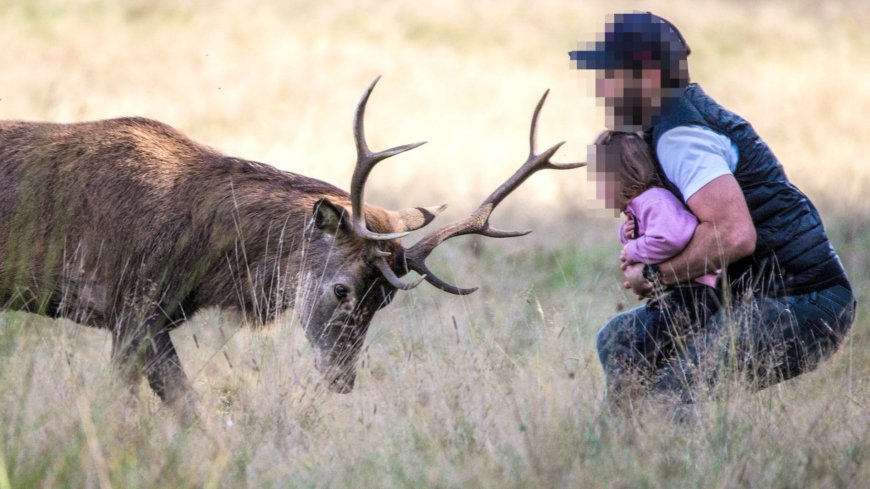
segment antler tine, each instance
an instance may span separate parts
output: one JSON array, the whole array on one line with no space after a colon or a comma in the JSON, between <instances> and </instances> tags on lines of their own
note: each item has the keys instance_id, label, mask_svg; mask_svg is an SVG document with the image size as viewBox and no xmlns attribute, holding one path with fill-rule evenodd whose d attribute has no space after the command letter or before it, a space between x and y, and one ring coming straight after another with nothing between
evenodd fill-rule
<instances>
[{"instance_id":1,"label":"antler tine","mask_svg":"<svg viewBox=\"0 0 870 489\"><path fill-rule=\"evenodd\" d=\"M543 168L552 169L572 169L586 166L586 162L579 162L562 164L549 161L551 157L564 142L564 140L553 147L549 149L540 155L543 161ZM547 88L537 104L533 114L530 132L530 148L529 159L535 158L536 148L536 135L538 118L540 113L549 93Z\"/></svg>"},{"instance_id":2,"label":"antler tine","mask_svg":"<svg viewBox=\"0 0 870 489\"><path fill-rule=\"evenodd\" d=\"M425 280L440 290L456 295L468 295L478 290L478 287L466 288L461 288L448 283L439 278L430 271L424 261L423 263L415 264L413 270L421 274L421 278ZM410 262L408 262L408 266L411 267ZM418 284L420 279L418 279Z\"/></svg>"},{"instance_id":3,"label":"antler tine","mask_svg":"<svg viewBox=\"0 0 870 489\"><path fill-rule=\"evenodd\" d=\"M534 173L543 169L567 170L585 166L586 162L569 163L565 164L555 163L550 161L552 157L565 142L560 142L552 146L540 154L536 154L536 143L538 118L549 93L549 88L543 94L537 104L533 113L530 130L529 143L530 148L528 157L525 163L506 181L487 198L484 203L491 202L495 207Z\"/></svg>"},{"instance_id":4,"label":"antler tine","mask_svg":"<svg viewBox=\"0 0 870 489\"><path fill-rule=\"evenodd\" d=\"M464 289L449 284L440 279L429 270L425 263L426 259L433 250L445 240L461 235L474 234L497 238L516 237L529 234L532 230L518 231L506 231L492 228L488 222L493 210L510 194L534 173L542 169L550 169L563 170L585 166L585 162L564 164L552 163L550 159L564 143L564 141L556 144L540 154L536 154L536 133L538 117L549 92L547 89L537 104L533 113L530 131L530 150L528 158L518 170L483 201L476 211L466 218L443 227L429 234L411 247L405 253L406 267L426 276L425 280L440 289L454 294L463 295L473 292L476 288Z\"/></svg>"},{"instance_id":5,"label":"antler tine","mask_svg":"<svg viewBox=\"0 0 870 489\"><path fill-rule=\"evenodd\" d=\"M412 282L404 282L397 276L383 256L379 256L375 259L374 263L387 281L394 287L401 290L410 290L418 286L424 280L427 278L427 274L422 274L418 279Z\"/></svg>"},{"instance_id":6,"label":"antler tine","mask_svg":"<svg viewBox=\"0 0 870 489\"><path fill-rule=\"evenodd\" d=\"M531 126L530 131L530 157L535 154L536 150L536 137L537 123L539 115L546 100L549 93L549 89L546 89L541 98L536 105L533 113Z\"/></svg>"},{"instance_id":7,"label":"antler tine","mask_svg":"<svg viewBox=\"0 0 870 489\"><path fill-rule=\"evenodd\" d=\"M409 232L389 233L383 234L370 231L366 225L364 211L364 187L369 174L376 164L385 159L415 148L426 143L421 142L403 145L375 153L371 152L365 140L364 120L366 105L371 93L381 76L377 76L370 84L359 101L354 115L353 128L357 154L357 161L351 182L351 188L352 222L355 233L361 237L374 240L388 240L400 238L406 236Z\"/></svg>"}]
</instances>

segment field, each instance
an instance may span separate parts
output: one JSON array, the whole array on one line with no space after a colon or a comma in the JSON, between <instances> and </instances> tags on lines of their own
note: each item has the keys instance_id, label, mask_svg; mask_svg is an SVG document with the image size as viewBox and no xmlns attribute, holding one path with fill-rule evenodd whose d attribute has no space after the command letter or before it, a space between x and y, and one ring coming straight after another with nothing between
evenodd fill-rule
<instances>
[{"instance_id":1,"label":"field","mask_svg":"<svg viewBox=\"0 0 870 489\"><path fill-rule=\"evenodd\" d=\"M615 220L595 201L584 170L536 175L494 213L495 227L536 229L531 236L510 240L458 237L432 256L431 267L461 286L480 285L480 291L462 298L426 286L402 294L375 317L361 360L356 389L349 395L328 394L314 369L312 351L292 314L265 331L251 332L230 312L206 311L172 334L194 384L203 418L199 426L187 428L143 385L137 401L121 396L109 363L108 333L22 313L0 314L0 489L49 487L865 487L870 475L870 321L861 306L851 334L838 353L814 372L753 395L736 386L720 399L700 405L690 422L674 423L667 412L652 410L631 418L609 415L603 402L603 376L594 350L595 332L608 318L636 301L621 290ZM816 203L862 302L870 295L870 123L869 11L863 2L661 0L652 2L502 1L346 1L308 2L5 0L0 5L0 118L70 122L136 114L158 119L219 150L348 187L354 158L350 116L362 91L377 74L383 76L369 104L366 128L374 149L426 139L426 146L385 162L371 176L367 200L388 207L450 203L440 223L464 216L526 159L531 111L544 89L552 89L538 128L541 147L567 139L555 160L580 161L605 120L591 93L592 75L571 70L566 53L601 29L607 12L648 8L677 23L692 47L691 76L721 103L747 118L777 153L792 180Z\"/></svg>"}]
</instances>

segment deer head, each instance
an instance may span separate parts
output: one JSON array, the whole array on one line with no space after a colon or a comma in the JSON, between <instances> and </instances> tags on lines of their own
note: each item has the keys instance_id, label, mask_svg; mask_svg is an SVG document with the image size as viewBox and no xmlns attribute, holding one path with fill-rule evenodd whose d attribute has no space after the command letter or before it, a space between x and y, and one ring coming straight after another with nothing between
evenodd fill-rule
<instances>
[{"instance_id":1,"label":"deer head","mask_svg":"<svg viewBox=\"0 0 870 489\"><path fill-rule=\"evenodd\" d=\"M524 164L488 197L468 217L435 230L409 248L402 247L401 238L429 223L447 206L421 207L392 211L364 204L365 181L376 164L385 159L415 148L425 143L414 143L376 152L370 150L365 140L364 123L365 107L379 76L367 88L356 109L353 126L358 160L351 181L350 198L326 197L314 202L306 232L306 257L297 292L296 307L307 337L314 349L316 367L327 379L332 391L349 392L354 384L356 359L371 320L376 311L390 302L397 289L410 290L425 281L446 292L461 295L472 293L477 288L462 288L452 285L437 277L426 265L426 259L438 245L450 238L468 234L477 234L498 238L521 236L532 231L501 231L490 226L489 218L496 206L532 174L541 169L571 169L581 167L586 163L556 164L549 160L564 142L557 144L536 155L536 131L537 119L548 92L544 93L533 114L530 136L530 153ZM413 282L399 278L413 271L420 275Z\"/></svg>"}]
</instances>

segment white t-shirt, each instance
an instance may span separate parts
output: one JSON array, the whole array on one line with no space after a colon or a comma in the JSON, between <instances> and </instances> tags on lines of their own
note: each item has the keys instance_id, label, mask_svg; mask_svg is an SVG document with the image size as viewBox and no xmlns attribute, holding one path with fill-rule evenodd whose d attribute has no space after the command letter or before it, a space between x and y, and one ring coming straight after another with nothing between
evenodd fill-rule
<instances>
[{"instance_id":1,"label":"white t-shirt","mask_svg":"<svg viewBox=\"0 0 870 489\"><path fill-rule=\"evenodd\" d=\"M723 175L734 173L738 159L738 151L736 146L728 137L702 126L680 126L669 130L660 137L656 147L656 153L665 175L680 191L685 201L709 182Z\"/></svg>"}]
</instances>

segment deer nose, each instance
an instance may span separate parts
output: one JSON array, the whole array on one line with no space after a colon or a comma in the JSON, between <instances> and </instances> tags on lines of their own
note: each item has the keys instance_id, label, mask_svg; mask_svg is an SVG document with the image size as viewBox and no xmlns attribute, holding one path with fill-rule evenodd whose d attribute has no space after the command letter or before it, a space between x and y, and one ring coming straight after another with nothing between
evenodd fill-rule
<instances>
[{"instance_id":1,"label":"deer nose","mask_svg":"<svg viewBox=\"0 0 870 489\"><path fill-rule=\"evenodd\" d=\"M330 357L323 349L315 348L314 353L315 368L325 379L328 383L327 387L331 392L340 393L350 393L354 388L356 373L354 365L335 364Z\"/></svg>"}]
</instances>

